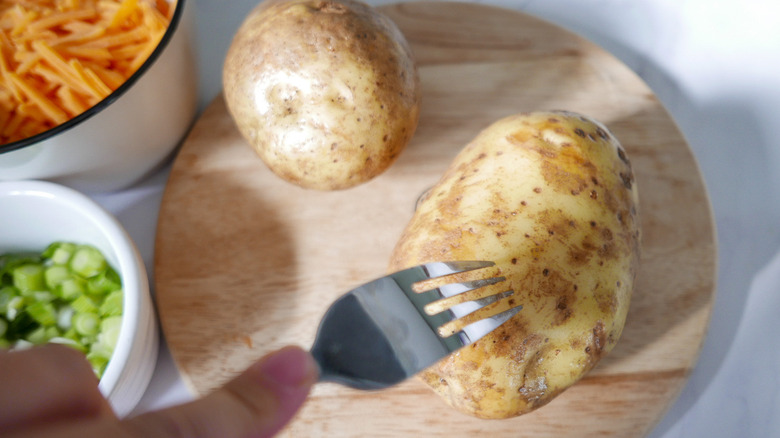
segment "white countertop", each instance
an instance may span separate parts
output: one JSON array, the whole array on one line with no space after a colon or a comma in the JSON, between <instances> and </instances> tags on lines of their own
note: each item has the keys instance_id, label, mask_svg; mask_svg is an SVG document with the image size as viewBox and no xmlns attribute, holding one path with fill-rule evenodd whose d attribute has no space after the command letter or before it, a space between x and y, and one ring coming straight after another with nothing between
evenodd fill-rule
<instances>
[{"instance_id":1,"label":"white countertop","mask_svg":"<svg viewBox=\"0 0 780 438\"><path fill-rule=\"evenodd\" d=\"M780 240L780 138L774 130L780 123L780 2L767 0L498 0L487 3L524 11L569 29L607 49L640 75L664 103L687 138L701 166L711 198L718 229L719 249L718 291L711 326L698 363L679 399L652 433L652 437L780 437L780 338ZM200 81L200 104L202 109L221 89L221 68L224 54L239 23L258 0L188 0L195 9ZM136 242L152 276L155 230L158 210L168 171L167 167L154 176L118 193L91 195L119 218ZM167 406L190 398L163 344L156 372L137 411ZM390 3L379 0L370 4Z\"/></svg>"}]
</instances>

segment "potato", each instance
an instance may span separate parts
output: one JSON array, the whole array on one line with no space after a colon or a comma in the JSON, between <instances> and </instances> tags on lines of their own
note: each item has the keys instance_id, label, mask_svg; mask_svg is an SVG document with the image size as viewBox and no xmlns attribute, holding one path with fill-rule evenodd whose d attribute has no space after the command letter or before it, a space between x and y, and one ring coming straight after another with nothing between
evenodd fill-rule
<instances>
[{"instance_id":1,"label":"potato","mask_svg":"<svg viewBox=\"0 0 780 438\"><path fill-rule=\"evenodd\" d=\"M461 151L437 184L423 198L391 255L390 272L429 261L464 260L495 260L494 270L507 278L502 290L512 289L523 309L502 326L475 343L446 358L421 373L421 379L455 408L480 418L508 418L532 411L547 403L578 380L615 346L623 330L639 260L640 236L637 189L628 157L616 138L600 123L579 114L558 111L521 114L501 119L483 131Z\"/></svg>"},{"instance_id":2,"label":"potato","mask_svg":"<svg viewBox=\"0 0 780 438\"><path fill-rule=\"evenodd\" d=\"M239 28L229 48L223 67L224 96L229 112L243 136L272 171L286 180L306 188L325 190L345 189L365 182L384 172L397 158L412 137L417 127L421 95L417 68L411 51L403 35L390 19L364 3L350 0L283 0L262 2L252 11Z\"/></svg>"}]
</instances>

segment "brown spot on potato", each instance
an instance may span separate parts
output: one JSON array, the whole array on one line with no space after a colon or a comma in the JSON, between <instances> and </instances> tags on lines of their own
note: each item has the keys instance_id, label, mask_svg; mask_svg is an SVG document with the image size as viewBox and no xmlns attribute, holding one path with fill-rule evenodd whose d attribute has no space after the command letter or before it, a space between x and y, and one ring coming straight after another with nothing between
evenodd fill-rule
<instances>
[{"instance_id":1,"label":"brown spot on potato","mask_svg":"<svg viewBox=\"0 0 780 438\"><path fill-rule=\"evenodd\" d=\"M626 164L630 164L629 160L623 148L622 147L618 147L617 150L618 156L622 162L623 162Z\"/></svg>"},{"instance_id":2,"label":"brown spot on potato","mask_svg":"<svg viewBox=\"0 0 780 438\"><path fill-rule=\"evenodd\" d=\"M592 252L580 247L572 246L568 248L568 263L573 267L580 267L586 265L592 257Z\"/></svg>"},{"instance_id":3,"label":"brown spot on potato","mask_svg":"<svg viewBox=\"0 0 780 438\"><path fill-rule=\"evenodd\" d=\"M622 181L625 188L630 190L632 188L633 180L633 174L629 172L621 172L619 175Z\"/></svg>"},{"instance_id":4,"label":"brown spot on potato","mask_svg":"<svg viewBox=\"0 0 780 438\"><path fill-rule=\"evenodd\" d=\"M608 340L603 321L598 321L591 331L590 345L586 349L586 351L590 357L591 364L594 364L599 361L601 357L605 354L605 350L608 344Z\"/></svg>"},{"instance_id":5,"label":"brown spot on potato","mask_svg":"<svg viewBox=\"0 0 780 438\"><path fill-rule=\"evenodd\" d=\"M565 193L580 193L588 187L588 181L591 181L596 177L592 176L598 173L596 166L590 161L584 157L579 148L571 147L573 148L562 149L555 159L545 160L541 165L542 174L545 180L551 188L558 192Z\"/></svg>"},{"instance_id":6,"label":"brown spot on potato","mask_svg":"<svg viewBox=\"0 0 780 438\"><path fill-rule=\"evenodd\" d=\"M613 291L608 289L599 289L594 292L593 298L597 304L599 310L602 314L607 315L611 315L615 312L618 307L618 301Z\"/></svg>"},{"instance_id":7,"label":"brown spot on potato","mask_svg":"<svg viewBox=\"0 0 780 438\"><path fill-rule=\"evenodd\" d=\"M524 146L533 136L530 130L524 129L519 129L513 131L506 136L507 141L512 144L520 146Z\"/></svg>"},{"instance_id":8,"label":"brown spot on potato","mask_svg":"<svg viewBox=\"0 0 780 438\"><path fill-rule=\"evenodd\" d=\"M548 235L553 236L560 236L560 238L564 239L571 235L572 229L577 227L572 225L576 222L560 209L547 209L539 212L537 219L537 223L545 229Z\"/></svg>"}]
</instances>

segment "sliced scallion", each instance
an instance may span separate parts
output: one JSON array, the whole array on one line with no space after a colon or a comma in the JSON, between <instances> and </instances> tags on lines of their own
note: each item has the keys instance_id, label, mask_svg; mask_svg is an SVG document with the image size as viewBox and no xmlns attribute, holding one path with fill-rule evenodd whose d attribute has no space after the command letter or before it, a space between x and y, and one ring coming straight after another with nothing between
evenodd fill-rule
<instances>
[{"instance_id":1,"label":"sliced scallion","mask_svg":"<svg viewBox=\"0 0 780 438\"><path fill-rule=\"evenodd\" d=\"M45 284L49 290L55 290L60 284L71 276L69 271L66 266L60 265L53 265L46 268L44 272Z\"/></svg>"},{"instance_id":2,"label":"sliced scallion","mask_svg":"<svg viewBox=\"0 0 780 438\"><path fill-rule=\"evenodd\" d=\"M56 293L64 300L71 301L86 293L86 280L78 276L72 276L63 280L55 289Z\"/></svg>"},{"instance_id":3,"label":"sliced scallion","mask_svg":"<svg viewBox=\"0 0 780 438\"><path fill-rule=\"evenodd\" d=\"M93 247L89 246L80 246L73 254L69 262L69 266L72 271L85 278L89 278L97 275L106 270L108 266L104 257L100 251Z\"/></svg>"},{"instance_id":4,"label":"sliced scallion","mask_svg":"<svg viewBox=\"0 0 780 438\"><path fill-rule=\"evenodd\" d=\"M26 310L31 317L40 324L45 327L55 325L57 321L57 311L51 301L35 301L27 306Z\"/></svg>"},{"instance_id":5,"label":"sliced scallion","mask_svg":"<svg viewBox=\"0 0 780 438\"><path fill-rule=\"evenodd\" d=\"M78 333L85 336L94 336L99 332L100 324L100 318L96 313L86 312L77 312L72 316L72 326L76 331Z\"/></svg>"},{"instance_id":6,"label":"sliced scallion","mask_svg":"<svg viewBox=\"0 0 780 438\"><path fill-rule=\"evenodd\" d=\"M82 245L69 242L53 242L41 254L17 253L0 255L0 348L20 349L48 342L58 343L69 346L85 353L96 374L101 377L118 342L122 316L123 294L121 278L98 249L89 245Z\"/></svg>"},{"instance_id":7,"label":"sliced scallion","mask_svg":"<svg viewBox=\"0 0 780 438\"><path fill-rule=\"evenodd\" d=\"M13 285L23 292L30 291L45 290L46 288L44 276L44 270L42 265L29 263L20 266L13 270L12 274L13 278Z\"/></svg>"}]
</instances>

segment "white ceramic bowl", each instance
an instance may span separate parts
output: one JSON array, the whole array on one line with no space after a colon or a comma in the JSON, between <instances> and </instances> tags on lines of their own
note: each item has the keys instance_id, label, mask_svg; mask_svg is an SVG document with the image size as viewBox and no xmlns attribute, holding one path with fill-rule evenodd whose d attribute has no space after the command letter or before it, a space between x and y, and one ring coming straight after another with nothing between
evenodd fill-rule
<instances>
[{"instance_id":1,"label":"white ceramic bowl","mask_svg":"<svg viewBox=\"0 0 780 438\"><path fill-rule=\"evenodd\" d=\"M39 179L51 180L86 192L107 192L125 188L157 169L174 151L192 124L197 108L197 79L192 36L191 0L178 0L169 27L157 48L143 65L121 86L110 95L87 111L63 124L32 137L0 146L0 180Z\"/></svg>"},{"instance_id":2,"label":"white ceramic bowl","mask_svg":"<svg viewBox=\"0 0 780 438\"><path fill-rule=\"evenodd\" d=\"M16 181L12 182L0 182L0 254L21 251L41 251L53 241L68 241L91 244L101 250L110 264L121 276L124 291L123 314L118 343L99 384L99 388L119 416L126 416L139 402L149 383L155 367L158 353L159 333L152 302L147 274L143 261L130 237L115 218L87 196L70 188L49 182L39 181Z\"/></svg>"}]
</instances>

